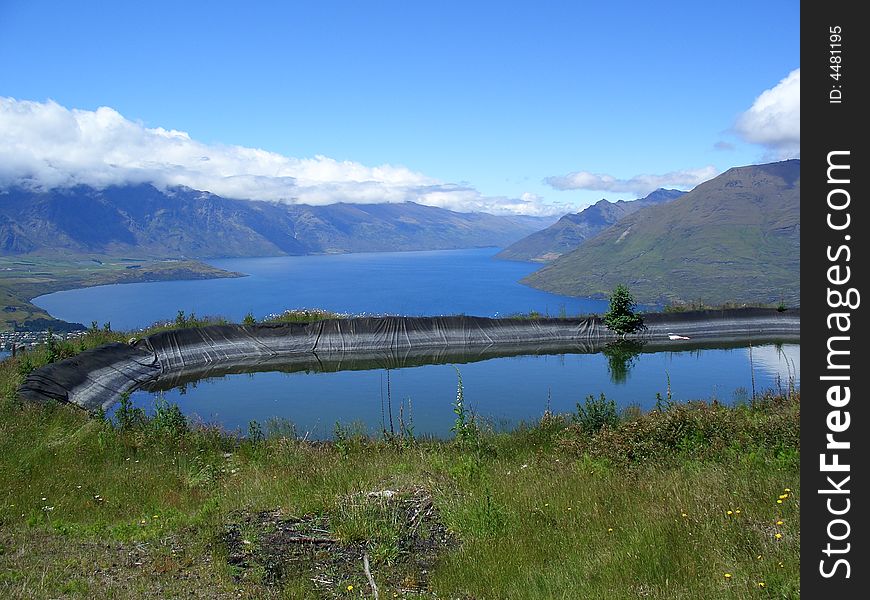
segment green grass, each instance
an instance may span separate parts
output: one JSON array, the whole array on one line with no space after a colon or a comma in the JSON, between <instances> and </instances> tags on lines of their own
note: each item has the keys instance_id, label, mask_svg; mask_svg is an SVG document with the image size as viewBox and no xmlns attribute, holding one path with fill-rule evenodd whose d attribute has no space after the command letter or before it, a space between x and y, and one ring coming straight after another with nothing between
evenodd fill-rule
<instances>
[{"instance_id":1,"label":"green grass","mask_svg":"<svg viewBox=\"0 0 870 600\"><path fill-rule=\"evenodd\" d=\"M23 376L21 357L0 362L0 596L15 598L76 597L165 597L234 598L371 597L358 559L333 576L329 587L315 587L304 568L272 583L259 568L241 569L231 566L223 539L229 523L239 523L239 515L278 510L285 515L312 515L348 546L367 549L382 598L415 596L387 578L401 557L401 515L388 505L362 501L371 491L425 489L458 544L446 546L428 576L428 588L440 598L506 599L511 598L799 598L800 494L799 469L799 393L782 396L768 395L736 408L696 402L589 428L584 412L543 418L507 434L477 430L458 441L374 439L348 433L341 444L311 443L274 435L255 442L211 428L180 428L151 420L123 430L67 405L23 405L14 396ZM240 528L254 555L263 541L262 529ZM121 334L96 330L83 337L82 346L101 343ZM33 366L47 359L47 348L30 353Z\"/></svg>"}]
</instances>

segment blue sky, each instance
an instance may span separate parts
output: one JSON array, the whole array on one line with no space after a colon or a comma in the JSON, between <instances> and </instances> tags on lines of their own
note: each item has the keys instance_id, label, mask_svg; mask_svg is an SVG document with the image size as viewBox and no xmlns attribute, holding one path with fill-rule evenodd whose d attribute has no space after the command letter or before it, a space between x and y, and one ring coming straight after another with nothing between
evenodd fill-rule
<instances>
[{"instance_id":1,"label":"blue sky","mask_svg":"<svg viewBox=\"0 0 870 600\"><path fill-rule=\"evenodd\" d=\"M799 2L361 2L54 2L0 0L0 98L6 98L0 131L8 140L0 158L30 156L40 164L23 163L0 174L9 180L25 171L38 180L112 181L93 165L117 161L117 144L146 148L124 170L141 178L162 171L168 183L213 184L226 195L263 195L263 199L327 202L343 198L371 202L382 192L387 200L416 199L452 207L528 212L577 208L601 198L634 198L654 183L685 189L730 167L799 155L799 125L769 122L770 112L746 116L763 91L777 104L786 93L774 88L799 68ZM44 132L71 115L82 131L113 129L111 141L101 134L68 142L63 154ZM155 129L184 132L195 148L179 152L171 166L158 164L166 152L153 138ZM65 165L75 175L35 175L47 163ZM212 170L203 175L185 161L201 154ZM101 141L96 158L75 162L96 137ZM267 169L256 155L238 148L268 150ZM110 107L118 116L104 113L82 125L98 107ZM185 143L181 133L170 137L175 147Z\"/></svg>"}]
</instances>

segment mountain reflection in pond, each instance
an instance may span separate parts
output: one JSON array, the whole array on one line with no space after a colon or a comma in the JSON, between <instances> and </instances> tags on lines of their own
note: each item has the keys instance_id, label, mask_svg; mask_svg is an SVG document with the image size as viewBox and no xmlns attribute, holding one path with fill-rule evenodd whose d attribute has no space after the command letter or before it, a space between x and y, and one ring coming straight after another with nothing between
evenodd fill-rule
<instances>
[{"instance_id":1,"label":"mountain reflection in pond","mask_svg":"<svg viewBox=\"0 0 870 600\"><path fill-rule=\"evenodd\" d=\"M471 353L381 354L348 362L339 356L317 356L294 362L256 363L242 367L177 373L133 394L134 405L153 410L156 393L177 404L190 418L245 433L251 420L266 425L273 418L293 422L299 435L314 439L329 438L336 422L346 425L355 423L374 435L382 429L382 404L389 400L395 414L402 403L405 420L412 419L415 434L449 438L455 416L452 411L457 385L456 366L462 374L465 400L478 416L499 430L539 418L548 405L553 412L572 412L587 395L603 393L621 408L636 405L647 411L655 406L657 392L664 397L669 389L675 401L716 399L727 404L751 397L753 366L756 391L799 386L799 343L754 343L752 349L744 345L704 347L667 351L660 346L649 347L614 344L597 353L567 352L544 348L519 350L513 357L481 351Z\"/></svg>"}]
</instances>

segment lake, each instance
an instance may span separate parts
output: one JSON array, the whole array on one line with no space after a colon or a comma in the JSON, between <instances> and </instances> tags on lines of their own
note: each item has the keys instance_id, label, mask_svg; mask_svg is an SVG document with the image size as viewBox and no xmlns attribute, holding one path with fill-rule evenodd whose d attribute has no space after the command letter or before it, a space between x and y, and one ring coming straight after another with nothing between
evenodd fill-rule
<instances>
[{"instance_id":1,"label":"lake","mask_svg":"<svg viewBox=\"0 0 870 600\"><path fill-rule=\"evenodd\" d=\"M223 316L238 322L249 312L258 318L292 308L320 308L342 313L363 314L431 315L464 314L489 317L534 311L555 316L562 312L572 315L606 312L607 301L564 297L533 289L518 283L520 279L539 268L538 264L496 260L497 248L467 250L354 254L213 260L208 262L216 267L249 274L244 278L108 285L53 293L35 298L33 302L57 318L85 324L110 322L113 328L122 330L143 328L158 321L172 320L179 310L203 316Z\"/></svg>"},{"instance_id":2,"label":"lake","mask_svg":"<svg viewBox=\"0 0 870 600\"><path fill-rule=\"evenodd\" d=\"M386 371L382 369L324 372L230 374L159 392L190 416L244 433L253 419L263 424L276 416L293 422L301 434L314 438L330 438L335 422L358 423L371 433L381 429L382 399L387 400L387 379L396 427L400 402L404 404L404 417L410 412L417 435L449 436L459 369L467 402L483 418L500 429L538 418L548 407L555 412L571 412L587 395L604 393L622 408L635 404L646 410L654 407L657 392L666 397L669 378L673 400L717 399L728 404L751 396L753 374L757 391L799 382L799 343L755 345L750 363L749 347L700 348L676 352L639 353L621 364L602 354L552 354L493 358L460 364L425 364ZM249 311L258 318L292 308L321 308L342 313L420 315L464 314L492 317L534 311L549 315L601 313L607 310L607 301L562 297L523 286L517 281L540 266L535 264L495 260L496 249L211 260L216 267L249 274L244 278L112 285L54 293L33 300L56 317L85 324L110 322L115 329L134 329L174 318L178 310L201 315L220 315L239 322ZM140 391L132 395L135 405L153 410L155 393Z\"/></svg>"},{"instance_id":3,"label":"lake","mask_svg":"<svg viewBox=\"0 0 870 600\"><path fill-rule=\"evenodd\" d=\"M269 372L226 375L159 392L166 400L179 404L184 413L200 421L247 433L251 419L263 424L276 417L294 422L300 435L315 439L329 438L337 421L346 426L355 422L371 434L381 430L382 401L392 400L394 427L398 428L399 403L404 403L404 416L411 414L417 435L448 437L455 417L451 409L457 393L457 368L462 377L465 400L482 419L499 429L510 428L519 422L539 419L548 406L553 412L570 412L590 394L614 399L621 409L634 404L647 411L655 406L657 392L666 398L669 380L673 401L716 399L728 404L750 398L754 372L756 391L799 386L800 360L798 343L753 346L751 364L748 347L720 348L638 354L615 371L604 354L570 354L506 357L461 364L436 364L386 370L293 373ZM135 405L152 411L158 393L139 391L131 396Z\"/></svg>"}]
</instances>

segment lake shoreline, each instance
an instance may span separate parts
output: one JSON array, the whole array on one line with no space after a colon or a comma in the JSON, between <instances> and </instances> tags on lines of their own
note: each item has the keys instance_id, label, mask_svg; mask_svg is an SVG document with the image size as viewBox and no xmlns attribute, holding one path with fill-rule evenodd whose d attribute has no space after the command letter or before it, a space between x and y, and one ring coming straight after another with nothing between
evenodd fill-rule
<instances>
[{"instance_id":1,"label":"lake shoreline","mask_svg":"<svg viewBox=\"0 0 870 600\"><path fill-rule=\"evenodd\" d=\"M0 332L21 332L46 334L49 330L55 333L70 333L86 329L83 323L58 318L32 301L55 292L86 289L104 285L170 281L236 278L246 277L244 273L228 271L196 260L178 259L143 259L99 256L58 258L43 256L10 256L0 258L0 266L3 270L3 276L0 280L0 296L3 300L4 319L0 323Z\"/></svg>"}]
</instances>

